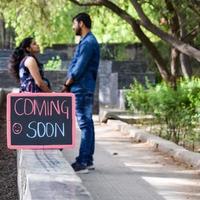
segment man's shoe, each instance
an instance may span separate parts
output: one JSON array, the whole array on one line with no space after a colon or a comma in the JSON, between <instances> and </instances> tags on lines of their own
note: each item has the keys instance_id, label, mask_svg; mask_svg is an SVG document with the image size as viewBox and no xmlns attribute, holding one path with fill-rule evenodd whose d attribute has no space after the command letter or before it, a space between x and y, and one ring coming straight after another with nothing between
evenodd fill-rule
<instances>
[{"instance_id":1,"label":"man's shoe","mask_svg":"<svg viewBox=\"0 0 200 200\"><path fill-rule=\"evenodd\" d=\"M90 170L95 170L95 168L94 164L87 164L87 169Z\"/></svg>"},{"instance_id":2,"label":"man's shoe","mask_svg":"<svg viewBox=\"0 0 200 200\"><path fill-rule=\"evenodd\" d=\"M79 164L81 163L76 162L71 165L74 170L76 173L85 174L89 173L89 171L87 167L87 166Z\"/></svg>"}]
</instances>

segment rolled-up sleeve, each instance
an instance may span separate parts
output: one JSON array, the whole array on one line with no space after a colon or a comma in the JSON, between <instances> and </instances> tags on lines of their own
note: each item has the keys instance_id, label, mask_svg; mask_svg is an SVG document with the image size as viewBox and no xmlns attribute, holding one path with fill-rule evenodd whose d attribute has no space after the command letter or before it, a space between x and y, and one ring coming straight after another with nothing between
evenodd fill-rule
<instances>
[{"instance_id":1,"label":"rolled-up sleeve","mask_svg":"<svg viewBox=\"0 0 200 200\"><path fill-rule=\"evenodd\" d=\"M90 43L89 42L85 42L81 44L80 47L79 57L77 61L70 74L71 78L76 81L77 80L82 76L87 69L88 63L91 58L92 54L92 47Z\"/></svg>"}]
</instances>

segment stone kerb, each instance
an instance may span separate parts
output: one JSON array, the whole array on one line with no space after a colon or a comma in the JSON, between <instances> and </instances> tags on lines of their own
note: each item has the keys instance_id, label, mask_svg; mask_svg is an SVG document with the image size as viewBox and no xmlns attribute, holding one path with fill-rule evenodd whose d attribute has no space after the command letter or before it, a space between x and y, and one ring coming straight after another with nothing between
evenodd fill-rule
<instances>
[{"instance_id":1,"label":"stone kerb","mask_svg":"<svg viewBox=\"0 0 200 200\"><path fill-rule=\"evenodd\" d=\"M181 162L185 163L189 166L193 167L197 169L200 169L200 154L198 153L192 152L187 150L182 147L177 145L174 143L161 138L157 136L152 135L146 132L146 131L135 127L119 120L112 120L108 119L107 124L117 130L124 134L126 134L129 138L130 136L131 141L142 142L146 142L152 147L156 150L158 150L168 155Z\"/></svg>"},{"instance_id":2,"label":"stone kerb","mask_svg":"<svg viewBox=\"0 0 200 200\"><path fill-rule=\"evenodd\" d=\"M83 186L81 180L75 173L69 164L65 159L62 154L59 150L18 150L17 154L18 168L18 185L20 200L53 200L57 199L62 200L68 199L87 200L92 200L91 196L87 190Z\"/></svg>"}]
</instances>

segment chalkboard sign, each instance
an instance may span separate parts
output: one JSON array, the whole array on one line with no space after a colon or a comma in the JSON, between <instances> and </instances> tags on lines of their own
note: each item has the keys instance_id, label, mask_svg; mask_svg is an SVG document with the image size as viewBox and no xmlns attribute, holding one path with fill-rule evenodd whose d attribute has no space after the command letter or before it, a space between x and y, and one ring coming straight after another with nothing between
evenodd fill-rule
<instances>
[{"instance_id":1,"label":"chalkboard sign","mask_svg":"<svg viewBox=\"0 0 200 200\"><path fill-rule=\"evenodd\" d=\"M7 144L8 148L13 149L50 149L72 147L74 146L75 134L75 98L73 94L69 93L11 93L7 95Z\"/></svg>"}]
</instances>

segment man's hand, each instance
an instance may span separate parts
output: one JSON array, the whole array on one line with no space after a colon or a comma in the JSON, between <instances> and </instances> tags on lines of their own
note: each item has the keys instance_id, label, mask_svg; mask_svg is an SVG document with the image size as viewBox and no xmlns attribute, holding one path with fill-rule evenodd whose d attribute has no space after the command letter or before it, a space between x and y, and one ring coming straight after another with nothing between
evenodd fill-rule
<instances>
[{"instance_id":1,"label":"man's hand","mask_svg":"<svg viewBox=\"0 0 200 200\"><path fill-rule=\"evenodd\" d=\"M68 80L63 84L62 90L61 88L61 92L70 92L70 88L71 86L74 82L74 81L71 77L70 79L66 79Z\"/></svg>"},{"instance_id":2,"label":"man's hand","mask_svg":"<svg viewBox=\"0 0 200 200\"><path fill-rule=\"evenodd\" d=\"M70 87L68 85L64 84L62 87L61 91L62 93L67 92L67 93L70 92Z\"/></svg>"}]
</instances>

